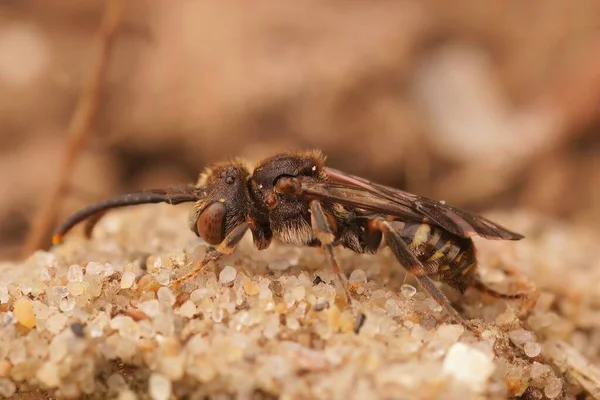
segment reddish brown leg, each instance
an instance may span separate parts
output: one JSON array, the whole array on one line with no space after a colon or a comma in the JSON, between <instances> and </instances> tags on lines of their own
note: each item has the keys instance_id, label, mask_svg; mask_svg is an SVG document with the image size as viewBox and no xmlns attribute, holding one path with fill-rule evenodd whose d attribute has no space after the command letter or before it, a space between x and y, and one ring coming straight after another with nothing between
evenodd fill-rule
<instances>
[{"instance_id":1,"label":"reddish brown leg","mask_svg":"<svg viewBox=\"0 0 600 400\"><path fill-rule=\"evenodd\" d=\"M464 318L462 318L444 294L434 283L432 279L427 276L425 268L423 265L410 250L400 236L391 226L388 222L382 219L372 219L369 225L370 228L379 230L384 234L386 242L390 249L401 265L414 275L421 285L437 303L441 305L451 318L462 324L470 329L471 327Z\"/></svg>"},{"instance_id":2,"label":"reddish brown leg","mask_svg":"<svg viewBox=\"0 0 600 400\"><path fill-rule=\"evenodd\" d=\"M322 247L328 255L332 269L334 273L337 289L343 292L347 303L356 317L354 329L357 334L366 320L365 314L355 311L348 287L347 279L340 267L335 256L332 243L335 238L335 236L328 221L327 217L321 205L318 201L311 201L310 205L311 213L311 224L316 236L321 243Z\"/></svg>"},{"instance_id":3,"label":"reddish brown leg","mask_svg":"<svg viewBox=\"0 0 600 400\"><path fill-rule=\"evenodd\" d=\"M528 296L524 293L507 294L498 292L492 289L482 282L480 277L477 273L473 281L473 287L477 290L481 292L496 298L511 300L523 299Z\"/></svg>"},{"instance_id":4,"label":"reddish brown leg","mask_svg":"<svg viewBox=\"0 0 600 400\"><path fill-rule=\"evenodd\" d=\"M218 260L224 256L232 254L235 248L249 227L248 223L243 223L234 228L219 245L216 249L208 251L203 259L198 266L197 266L189 273L177 279L171 283L172 287L177 288L186 281L198 274L205 266L211 262Z\"/></svg>"}]
</instances>

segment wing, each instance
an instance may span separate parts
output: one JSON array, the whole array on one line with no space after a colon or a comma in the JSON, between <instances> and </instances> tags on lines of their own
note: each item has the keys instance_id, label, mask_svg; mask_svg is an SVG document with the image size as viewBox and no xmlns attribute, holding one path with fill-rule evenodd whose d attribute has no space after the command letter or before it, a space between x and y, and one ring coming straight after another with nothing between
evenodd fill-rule
<instances>
[{"instance_id":1,"label":"wing","mask_svg":"<svg viewBox=\"0 0 600 400\"><path fill-rule=\"evenodd\" d=\"M325 168L325 172L330 179L325 182L302 182L302 193L304 197L339 203L348 206L394 216L400 219L408 220L436 225L455 235L463 237L469 237L476 235L489 239L518 240L524 237L507 229L487 219L450 206L444 203L386 186L373 183L365 179L330 168Z\"/></svg>"}]
</instances>

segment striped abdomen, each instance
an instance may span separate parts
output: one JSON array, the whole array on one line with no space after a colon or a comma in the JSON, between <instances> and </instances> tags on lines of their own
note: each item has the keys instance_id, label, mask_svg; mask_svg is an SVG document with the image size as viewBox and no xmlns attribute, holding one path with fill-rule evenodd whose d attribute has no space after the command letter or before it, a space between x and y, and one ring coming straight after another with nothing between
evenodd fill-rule
<instances>
[{"instance_id":1,"label":"striped abdomen","mask_svg":"<svg viewBox=\"0 0 600 400\"><path fill-rule=\"evenodd\" d=\"M475 249L472 240L468 238L457 237L440 228L426 224L396 222L391 223L404 241L425 267L425 273L432 278L446 283L463 293L470 285L471 281L475 275L476 265Z\"/></svg>"}]
</instances>

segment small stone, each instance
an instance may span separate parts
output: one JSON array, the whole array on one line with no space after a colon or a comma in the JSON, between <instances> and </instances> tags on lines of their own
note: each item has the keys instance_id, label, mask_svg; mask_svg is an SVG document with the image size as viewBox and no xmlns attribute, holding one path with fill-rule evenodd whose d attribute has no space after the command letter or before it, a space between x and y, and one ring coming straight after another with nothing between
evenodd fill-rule
<instances>
[{"instance_id":1,"label":"small stone","mask_svg":"<svg viewBox=\"0 0 600 400\"><path fill-rule=\"evenodd\" d=\"M36 324L36 319L34 314L32 301L28 298L24 297L20 297L14 302L13 309L14 316L19 323L24 326L28 328L33 328Z\"/></svg>"},{"instance_id":2,"label":"small stone","mask_svg":"<svg viewBox=\"0 0 600 400\"><path fill-rule=\"evenodd\" d=\"M215 304L212 313L212 320L215 322L220 323L223 319L224 313L222 308Z\"/></svg>"},{"instance_id":3,"label":"small stone","mask_svg":"<svg viewBox=\"0 0 600 400\"><path fill-rule=\"evenodd\" d=\"M219 283L224 284L228 284L234 281L237 275L237 270L234 268L230 266L225 266L221 271L219 274Z\"/></svg>"},{"instance_id":4,"label":"small stone","mask_svg":"<svg viewBox=\"0 0 600 400\"><path fill-rule=\"evenodd\" d=\"M63 329L66 324L68 317L65 315L61 313L56 313L54 314L48 318L46 325L47 330L52 333L57 334Z\"/></svg>"},{"instance_id":5,"label":"small stone","mask_svg":"<svg viewBox=\"0 0 600 400\"><path fill-rule=\"evenodd\" d=\"M367 281L367 277L365 272L361 269L356 269L354 270L353 270L349 278L349 283L352 284L359 284L366 283Z\"/></svg>"},{"instance_id":6,"label":"small stone","mask_svg":"<svg viewBox=\"0 0 600 400\"><path fill-rule=\"evenodd\" d=\"M157 333L161 333L165 336L170 336L173 334L174 328L173 316L170 314L164 314L160 313L154 318L153 325Z\"/></svg>"},{"instance_id":7,"label":"small stone","mask_svg":"<svg viewBox=\"0 0 600 400\"><path fill-rule=\"evenodd\" d=\"M94 261L88 263L85 269L85 270L86 275L100 275L104 274L105 268L106 267L102 264Z\"/></svg>"},{"instance_id":8,"label":"small stone","mask_svg":"<svg viewBox=\"0 0 600 400\"><path fill-rule=\"evenodd\" d=\"M121 289L128 289L132 287L135 281L136 277L135 273L128 271L123 273L120 284Z\"/></svg>"},{"instance_id":9,"label":"small stone","mask_svg":"<svg viewBox=\"0 0 600 400\"><path fill-rule=\"evenodd\" d=\"M58 373L59 370L58 365L52 362L46 362L39 368L36 374L37 379L44 385L49 388L54 388L59 386L60 382L60 377Z\"/></svg>"},{"instance_id":10,"label":"small stone","mask_svg":"<svg viewBox=\"0 0 600 400\"><path fill-rule=\"evenodd\" d=\"M544 393L546 397L550 399L558 397L561 394L562 390L562 382L559 378L553 377L552 377L548 379L546 384L544 388Z\"/></svg>"},{"instance_id":11,"label":"small stone","mask_svg":"<svg viewBox=\"0 0 600 400\"><path fill-rule=\"evenodd\" d=\"M87 283L88 286L85 289L86 294L93 298L99 297L102 293L102 281L100 277L93 275L89 276L85 276L83 284Z\"/></svg>"},{"instance_id":12,"label":"small stone","mask_svg":"<svg viewBox=\"0 0 600 400\"><path fill-rule=\"evenodd\" d=\"M268 339L272 339L276 337L279 332L280 326L280 320L278 315L272 314L266 317L266 319L264 324L263 331L264 336Z\"/></svg>"},{"instance_id":13,"label":"small stone","mask_svg":"<svg viewBox=\"0 0 600 400\"><path fill-rule=\"evenodd\" d=\"M51 280L53 275L48 268L42 268L40 272L40 280L46 282Z\"/></svg>"},{"instance_id":14,"label":"small stone","mask_svg":"<svg viewBox=\"0 0 600 400\"><path fill-rule=\"evenodd\" d=\"M250 279L248 278L243 280L243 288L245 293L249 296L254 296L258 294L259 294L259 286L254 282Z\"/></svg>"},{"instance_id":15,"label":"small stone","mask_svg":"<svg viewBox=\"0 0 600 400\"><path fill-rule=\"evenodd\" d=\"M536 357L540 354L542 349L540 344L536 342L526 342L523 349L526 355L531 358Z\"/></svg>"},{"instance_id":16,"label":"small stone","mask_svg":"<svg viewBox=\"0 0 600 400\"><path fill-rule=\"evenodd\" d=\"M283 297L283 301L284 302L280 303L286 305L286 310L287 308L288 307L292 307L295 303L295 297L291 290L286 290L284 293Z\"/></svg>"},{"instance_id":17,"label":"small stone","mask_svg":"<svg viewBox=\"0 0 600 400\"><path fill-rule=\"evenodd\" d=\"M302 285L298 285L294 287L293 287L291 291L297 303L303 300L306 296L306 288Z\"/></svg>"},{"instance_id":18,"label":"small stone","mask_svg":"<svg viewBox=\"0 0 600 400\"><path fill-rule=\"evenodd\" d=\"M5 377L9 376L12 366L10 362L6 360L0 360L0 377L4 378Z\"/></svg>"},{"instance_id":19,"label":"small stone","mask_svg":"<svg viewBox=\"0 0 600 400\"><path fill-rule=\"evenodd\" d=\"M112 319L110 324L111 328L118 330L121 337L128 340L135 341L139 340L140 336L140 329L137 323L130 317L121 315L117 315Z\"/></svg>"},{"instance_id":20,"label":"small stone","mask_svg":"<svg viewBox=\"0 0 600 400\"><path fill-rule=\"evenodd\" d=\"M62 312L66 313L70 313L74 310L75 306L75 299L71 297L67 297L69 298L65 298L60 301L59 308Z\"/></svg>"},{"instance_id":21,"label":"small stone","mask_svg":"<svg viewBox=\"0 0 600 400\"><path fill-rule=\"evenodd\" d=\"M0 378L0 396L2 396L6 398L11 398L16 392L16 385L10 380L6 378Z\"/></svg>"},{"instance_id":22,"label":"small stone","mask_svg":"<svg viewBox=\"0 0 600 400\"><path fill-rule=\"evenodd\" d=\"M287 315L286 318L286 325L289 329L293 330L297 330L300 328L300 324L297 318L293 317L294 316Z\"/></svg>"},{"instance_id":23,"label":"small stone","mask_svg":"<svg viewBox=\"0 0 600 400\"><path fill-rule=\"evenodd\" d=\"M273 294L270 287L271 285L270 281L267 279L263 279L260 281L259 288L259 299L263 301L267 301L272 300Z\"/></svg>"},{"instance_id":24,"label":"small stone","mask_svg":"<svg viewBox=\"0 0 600 400\"><path fill-rule=\"evenodd\" d=\"M124 390L123 390L119 393L118 400L137 400L138 398L136 394L132 391L130 389L126 389Z\"/></svg>"},{"instance_id":25,"label":"small stone","mask_svg":"<svg viewBox=\"0 0 600 400\"><path fill-rule=\"evenodd\" d=\"M51 295L55 296L59 298L63 298L68 296L69 292L66 286L55 286L51 288Z\"/></svg>"},{"instance_id":26,"label":"small stone","mask_svg":"<svg viewBox=\"0 0 600 400\"><path fill-rule=\"evenodd\" d=\"M178 310L178 314L182 316L187 318L191 318L195 315L197 310L196 306L192 301L188 299L188 300L184 302Z\"/></svg>"},{"instance_id":27,"label":"small stone","mask_svg":"<svg viewBox=\"0 0 600 400\"><path fill-rule=\"evenodd\" d=\"M158 289L157 294L160 309L162 312L166 312L172 310L172 306L176 303L176 299L172 291L167 287L163 286Z\"/></svg>"},{"instance_id":28,"label":"small stone","mask_svg":"<svg viewBox=\"0 0 600 400\"><path fill-rule=\"evenodd\" d=\"M155 299L154 299L142 302L139 303L138 308L143 312L150 318L153 318L157 316L160 312L160 308L159 301Z\"/></svg>"},{"instance_id":29,"label":"small stone","mask_svg":"<svg viewBox=\"0 0 600 400\"><path fill-rule=\"evenodd\" d=\"M166 268L161 268L156 276L156 279L159 284L163 286L167 286L170 284L171 278L171 270L170 270Z\"/></svg>"},{"instance_id":30,"label":"small stone","mask_svg":"<svg viewBox=\"0 0 600 400\"><path fill-rule=\"evenodd\" d=\"M89 327L89 332L91 337L94 338L102 337L104 334L104 328L110 323L109 318L106 314L102 313L97 316L90 322Z\"/></svg>"},{"instance_id":31,"label":"small stone","mask_svg":"<svg viewBox=\"0 0 600 400\"><path fill-rule=\"evenodd\" d=\"M62 360L66 355L68 350L67 345L65 340L59 336L55 336L52 340L49 347L49 354L50 360L56 363Z\"/></svg>"},{"instance_id":32,"label":"small stone","mask_svg":"<svg viewBox=\"0 0 600 400\"><path fill-rule=\"evenodd\" d=\"M494 371L495 367L493 362L493 358L485 353L462 342L457 342L451 346L443 362L443 370L445 374L452 376L456 379L469 387L476 392L483 392L487 381Z\"/></svg>"},{"instance_id":33,"label":"small stone","mask_svg":"<svg viewBox=\"0 0 600 400\"><path fill-rule=\"evenodd\" d=\"M77 322L72 324L71 325L71 329L73 333L76 337L83 338L85 337L85 328L83 324Z\"/></svg>"},{"instance_id":34,"label":"small stone","mask_svg":"<svg viewBox=\"0 0 600 400\"><path fill-rule=\"evenodd\" d=\"M510 309L509 309L504 312L498 315L495 320L496 324L501 325L508 325L515 322L517 318L514 311Z\"/></svg>"},{"instance_id":35,"label":"small stone","mask_svg":"<svg viewBox=\"0 0 600 400\"><path fill-rule=\"evenodd\" d=\"M121 374L117 373L115 373L108 377L107 381L106 382L108 387L110 391L118 392L122 390L127 388L127 386L126 382L124 378Z\"/></svg>"},{"instance_id":36,"label":"small stone","mask_svg":"<svg viewBox=\"0 0 600 400\"><path fill-rule=\"evenodd\" d=\"M67 280L70 282L82 282L83 280L83 271L80 265L71 265L68 270L67 275Z\"/></svg>"},{"instance_id":37,"label":"small stone","mask_svg":"<svg viewBox=\"0 0 600 400\"><path fill-rule=\"evenodd\" d=\"M523 345L528 342L533 342L537 339L536 338L534 333L523 329L518 329L509 332L509 338L517 345Z\"/></svg>"},{"instance_id":38,"label":"small stone","mask_svg":"<svg viewBox=\"0 0 600 400\"><path fill-rule=\"evenodd\" d=\"M89 286L88 282L83 281L81 282L69 282L67 286L69 294L73 296L80 296L84 294L87 290Z\"/></svg>"},{"instance_id":39,"label":"small stone","mask_svg":"<svg viewBox=\"0 0 600 400\"><path fill-rule=\"evenodd\" d=\"M177 356L170 356L161 358L160 363L160 370L169 380L174 381L178 381L183 377L184 373L184 367L185 355L179 355Z\"/></svg>"},{"instance_id":40,"label":"small stone","mask_svg":"<svg viewBox=\"0 0 600 400\"><path fill-rule=\"evenodd\" d=\"M401 292L405 298L411 298L417 293L417 289L413 286L408 284L403 284L400 289L402 291Z\"/></svg>"},{"instance_id":41,"label":"small stone","mask_svg":"<svg viewBox=\"0 0 600 400\"><path fill-rule=\"evenodd\" d=\"M385 308L389 315L395 317L401 315L401 310L396 300L390 298L386 300L385 304Z\"/></svg>"},{"instance_id":42,"label":"small stone","mask_svg":"<svg viewBox=\"0 0 600 400\"><path fill-rule=\"evenodd\" d=\"M8 311L10 312L2 313L1 316L0 321L0 325L13 325L17 323L18 322L16 318L13 313L13 312Z\"/></svg>"},{"instance_id":43,"label":"small stone","mask_svg":"<svg viewBox=\"0 0 600 400\"><path fill-rule=\"evenodd\" d=\"M166 377L160 374L152 373L149 379L149 393L150 397L154 400L168 400L171 394L172 389L171 388L172 385L170 380Z\"/></svg>"},{"instance_id":44,"label":"small stone","mask_svg":"<svg viewBox=\"0 0 600 400\"><path fill-rule=\"evenodd\" d=\"M538 362L534 362L531 367L531 377L534 378L539 378L545 376L550 372L550 368L546 365L542 364Z\"/></svg>"},{"instance_id":45,"label":"small stone","mask_svg":"<svg viewBox=\"0 0 600 400\"><path fill-rule=\"evenodd\" d=\"M8 302L10 298L7 287L3 285L1 286L0 287L0 303L8 303Z\"/></svg>"},{"instance_id":46,"label":"small stone","mask_svg":"<svg viewBox=\"0 0 600 400\"><path fill-rule=\"evenodd\" d=\"M27 356L26 347L20 344L19 340L18 342L15 342L13 346L11 346L8 357L10 361L13 365L17 365L22 363L26 360Z\"/></svg>"}]
</instances>

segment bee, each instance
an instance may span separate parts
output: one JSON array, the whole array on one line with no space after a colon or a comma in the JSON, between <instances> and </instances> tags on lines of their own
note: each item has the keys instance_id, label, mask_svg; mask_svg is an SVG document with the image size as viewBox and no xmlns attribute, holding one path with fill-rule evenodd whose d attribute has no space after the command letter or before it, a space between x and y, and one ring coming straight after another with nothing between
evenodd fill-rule
<instances>
[{"instance_id":1,"label":"bee","mask_svg":"<svg viewBox=\"0 0 600 400\"><path fill-rule=\"evenodd\" d=\"M353 307L347 281L334 253L334 248L340 246L362 254L374 254L387 245L402 267L415 276L422 287L454 320L469 326L434 282L443 282L463 294L470 287L502 299L524 299L523 293L502 294L485 285L478 274L475 248L472 237L476 235L491 240L518 240L524 237L484 218L437 201L373 182L326 166L324 154L317 150L303 152L277 154L261 161L252 169L239 160L215 164L204 171L195 185L174 186L166 189L147 190L118 196L81 209L63 222L54 233L53 244L59 244L67 232L86 219L85 234L90 235L95 224L103 214L114 208L151 203L177 204L194 202L188 221L190 229L211 246L200 263L189 273L173 281L172 286L178 287L211 263L231 254L246 232L251 232L255 247L259 250L267 249L273 239L292 245L323 248L333 271L337 288L344 294L347 304ZM358 313L356 328L357 332L366 318Z\"/></svg>"}]
</instances>

